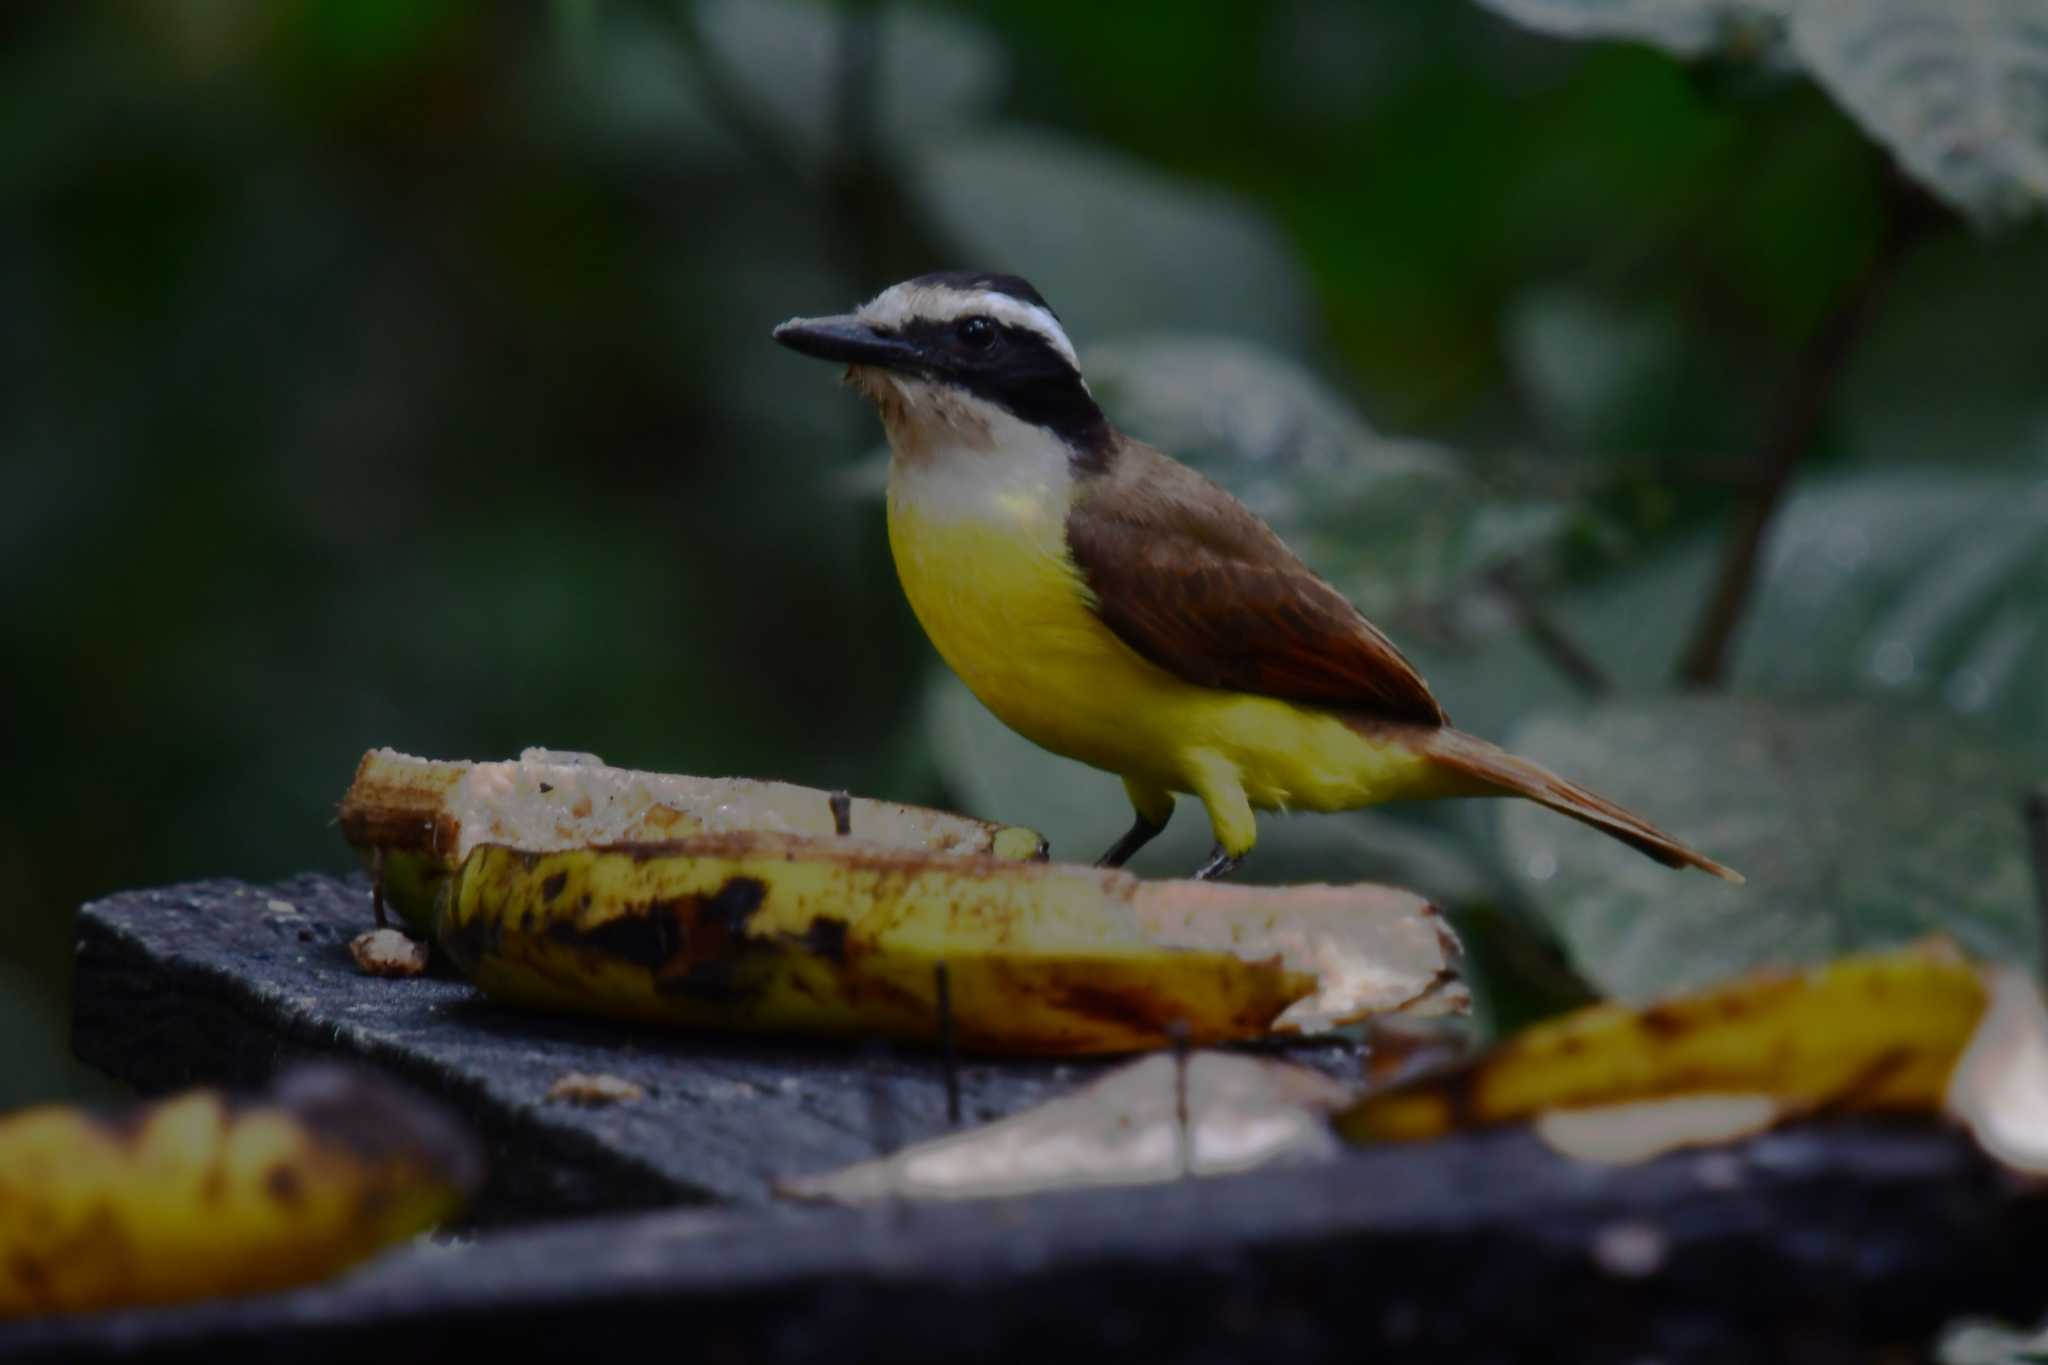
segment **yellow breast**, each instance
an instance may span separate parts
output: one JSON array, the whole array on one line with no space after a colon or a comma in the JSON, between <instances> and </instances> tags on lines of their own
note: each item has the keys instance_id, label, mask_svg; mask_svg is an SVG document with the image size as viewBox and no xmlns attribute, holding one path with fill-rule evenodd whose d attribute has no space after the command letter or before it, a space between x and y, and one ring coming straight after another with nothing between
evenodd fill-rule
<instances>
[{"instance_id":1,"label":"yellow breast","mask_svg":"<svg viewBox=\"0 0 2048 1365\"><path fill-rule=\"evenodd\" d=\"M1087 591L1064 545L1065 490L993 492L971 516L955 505L899 489L890 499L888 531L898 574L912 608L940 655L976 696L1007 724L1047 748L1114 771L1128 771L1136 755L1111 739L1108 716L1174 681L1131 652L1104 627L1089 608Z\"/></svg>"},{"instance_id":2,"label":"yellow breast","mask_svg":"<svg viewBox=\"0 0 2048 1365\"><path fill-rule=\"evenodd\" d=\"M1256 807L1337 809L1422 791L1436 780L1412 752L1368 739L1329 711L1189 684L1138 655L1099 620L1088 587L1066 549L1065 522L1076 490L1065 448L1047 434L1019 425L950 442L927 433L916 442L895 431L887 520L896 568L911 606L939 653L975 695L1010 727L1054 752L1167 791L1197 792L1217 786L1218 764Z\"/></svg>"}]
</instances>

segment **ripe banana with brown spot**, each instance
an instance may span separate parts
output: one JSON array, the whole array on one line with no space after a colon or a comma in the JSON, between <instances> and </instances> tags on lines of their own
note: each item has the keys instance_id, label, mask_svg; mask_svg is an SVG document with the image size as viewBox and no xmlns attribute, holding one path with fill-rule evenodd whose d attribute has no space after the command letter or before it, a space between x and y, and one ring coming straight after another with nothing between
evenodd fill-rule
<instances>
[{"instance_id":1,"label":"ripe banana with brown spot","mask_svg":"<svg viewBox=\"0 0 2048 1365\"><path fill-rule=\"evenodd\" d=\"M1981 968L1938 946L1852 956L1803 971L1765 970L1640 1007L1607 1002L1536 1024L1469 1062L1364 1099L1338 1119L1340 1131L1357 1140L1421 1140L1466 1127L1527 1120L1552 1113L1703 1095L1767 1097L1782 1117L1825 1110L1938 1110L1953 1070L1985 1010L1988 994Z\"/></svg>"},{"instance_id":2,"label":"ripe banana with brown spot","mask_svg":"<svg viewBox=\"0 0 2048 1365\"><path fill-rule=\"evenodd\" d=\"M947 968L952 1026L961 1048L982 1053L1094 1053L1160 1047L1181 1025L1196 1044L1257 1036L1318 981L1284 964L1276 947L1245 952L1169 946L1138 917L1139 882L1121 872L973 855L934 854L759 833L726 833L661 844L537 853L490 845L478 847L455 873L439 921L439 943L472 981L494 997L521 1004L717 1030L934 1041L939 1028L936 967Z\"/></svg>"},{"instance_id":3,"label":"ripe banana with brown spot","mask_svg":"<svg viewBox=\"0 0 2048 1365\"><path fill-rule=\"evenodd\" d=\"M431 936L434 911L448 877L480 843L498 843L538 852L747 830L828 840L845 837L893 848L957 854L988 854L1007 860L1044 859L1047 844L1034 830L983 822L940 811L776 782L649 773L610 767L591 756L528 749L517 761L482 763L433 761L382 749L366 753L338 812L343 834L379 879L379 907L390 905L416 934Z\"/></svg>"},{"instance_id":4,"label":"ripe banana with brown spot","mask_svg":"<svg viewBox=\"0 0 2048 1365\"><path fill-rule=\"evenodd\" d=\"M425 1101L361 1070L318 1065L287 1073L268 1097L251 1102L200 1089L110 1117L62 1105L31 1108L0 1119L0 1319L279 1289L325 1278L386 1245L414 1235L453 1214L479 1182L481 1159L472 1139Z\"/></svg>"}]
</instances>

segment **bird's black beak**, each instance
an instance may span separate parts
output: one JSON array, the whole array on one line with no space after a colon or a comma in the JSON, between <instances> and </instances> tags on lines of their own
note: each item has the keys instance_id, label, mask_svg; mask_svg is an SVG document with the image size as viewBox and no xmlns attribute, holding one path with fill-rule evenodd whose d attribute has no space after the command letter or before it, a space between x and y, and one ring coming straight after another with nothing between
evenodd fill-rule
<instances>
[{"instance_id":1,"label":"bird's black beak","mask_svg":"<svg viewBox=\"0 0 2048 1365\"><path fill-rule=\"evenodd\" d=\"M792 319L776 327L771 335L776 342L807 356L834 361L899 369L917 369L925 363L919 348L901 339L878 331L851 315Z\"/></svg>"}]
</instances>

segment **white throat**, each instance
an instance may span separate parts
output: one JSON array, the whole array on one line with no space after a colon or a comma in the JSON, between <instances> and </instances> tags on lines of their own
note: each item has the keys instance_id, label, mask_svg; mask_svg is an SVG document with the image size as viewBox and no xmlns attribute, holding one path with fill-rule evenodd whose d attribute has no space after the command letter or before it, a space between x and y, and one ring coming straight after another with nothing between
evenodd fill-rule
<instances>
[{"instance_id":1,"label":"white throat","mask_svg":"<svg viewBox=\"0 0 2048 1365\"><path fill-rule=\"evenodd\" d=\"M890 503L933 521L982 520L1007 523L1064 516L1073 479L1068 445L1051 431L1022 421L1002 408L952 386L858 366L852 380L874 399L887 429L891 451Z\"/></svg>"}]
</instances>

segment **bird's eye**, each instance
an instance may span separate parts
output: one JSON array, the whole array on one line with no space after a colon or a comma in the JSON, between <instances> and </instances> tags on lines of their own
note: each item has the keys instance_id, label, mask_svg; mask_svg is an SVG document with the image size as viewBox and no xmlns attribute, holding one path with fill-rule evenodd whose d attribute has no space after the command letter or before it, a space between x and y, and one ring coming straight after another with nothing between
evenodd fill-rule
<instances>
[{"instance_id":1,"label":"bird's eye","mask_svg":"<svg viewBox=\"0 0 2048 1365\"><path fill-rule=\"evenodd\" d=\"M956 332L962 343L974 349L985 350L994 343L997 333L993 322L987 317L975 316L964 319L957 325Z\"/></svg>"}]
</instances>

